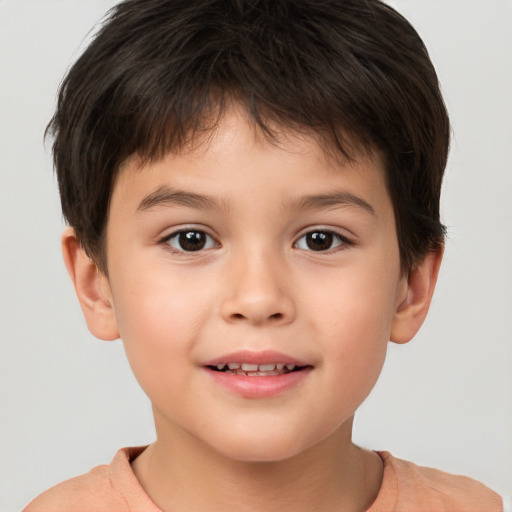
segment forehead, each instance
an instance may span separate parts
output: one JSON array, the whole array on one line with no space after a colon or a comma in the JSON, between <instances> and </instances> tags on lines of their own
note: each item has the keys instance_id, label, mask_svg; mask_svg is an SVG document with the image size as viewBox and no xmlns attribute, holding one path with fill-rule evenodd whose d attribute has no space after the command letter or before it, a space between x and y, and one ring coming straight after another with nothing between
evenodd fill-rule
<instances>
[{"instance_id":1,"label":"forehead","mask_svg":"<svg viewBox=\"0 0 512 512\"><path fill-rule=\"evenodd\" d=\"M342 184L348 194L372 196L370 189L379 189L386 194L383 157L377 152L371 152L352 145L351 158L327 145L325 139L309 130L298 130L275 124L269 125L270 132L265 131L241 108L234 107L228 110L213 128L202 134L197 134L179 149L168 152L163 158L145 161L136 154L128 159L121 168L114 187L114 196L126 199L131 196L152 193L157 195L163 186L187 190L192 188L202 194L215 194L225 205L233 201L234 192L252 194L256 198L259 191L268 198L278 196L292 198L295 193L302 194L309 188L318 193L328 193L331 188L339 188Z\"/></svg>"},{"instance_id":2,"label":"forehead","mask_svg":"<svg viewBox=\"0 0 512 512\"><path fill-rule=\"evenodd\" d=\"M305 151L322 152L326 158L343 165L352 160L381 158L383 156L374 143L350 127L339 125L321 125L314 129L308 125L298 123L288 118L280 118L278 113L269 110L255 113L247 103L229 94L221 100L212 94L207 112L196 112L188 122L189 126L184 134L175 134L176 126L174 120L170 118L166 132L151 135L151 131L147 133L146 144L139 147L132 156L125 160L119 170L129 167L143 167L145 163L157 161L171 154L187 157L197 157L212 147L221 148L223 143L228 145L237 136L244 135L243 145L261 144L266 145L270 144L282 149L294 152Z\"/></svg>"}]
</instances>

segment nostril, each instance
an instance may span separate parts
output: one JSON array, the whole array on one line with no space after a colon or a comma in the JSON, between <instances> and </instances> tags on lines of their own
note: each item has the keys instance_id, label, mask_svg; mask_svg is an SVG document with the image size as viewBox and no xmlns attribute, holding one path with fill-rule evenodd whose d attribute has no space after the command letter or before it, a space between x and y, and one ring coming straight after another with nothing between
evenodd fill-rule
<instances>
[{"instance_id":1,"label":"nostril","mask_svg":"<svg viewBox=\"0 0 512 512\"><path fill-rule=\"evenodd\" d=\"M285 316L281 313L276 313L269 315L267 318L270 320L281 320ZM239 313L233 313L231 316L232 319L239 320L243 320L247 318L246 315Z\"/></svg>"}]
</instances>

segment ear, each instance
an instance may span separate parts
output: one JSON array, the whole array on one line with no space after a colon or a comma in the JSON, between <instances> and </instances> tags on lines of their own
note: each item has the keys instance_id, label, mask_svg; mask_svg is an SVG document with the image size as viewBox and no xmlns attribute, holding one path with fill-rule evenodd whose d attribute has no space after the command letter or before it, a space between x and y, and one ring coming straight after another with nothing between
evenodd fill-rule
<instances>
[{"instance_id":1,"label":"ear","mask_svg":"<svg viewBox=\"0 0 512 512\"><path fill-rule=\"evenodd\" d=\"M399 297L404 297L398 305L393 317L390 340L396 343L403 344L411 340L418 331L425 319L428 312L438 275L443 253L443 247L435 252L431 252L404 276L400 284Z\"/></svg>"},{"instance_id":2,"label":"ear","mask_svg":"<svg viewBox=\"0 0 512 512\"><path fill-rule=\"evenodd\" d=\"M109 341L119 338L119 336L108 278L105 275L89 257L81 246L73 228L69 227L62 234L62 251L66 267L73 283L78 298L89 330L97 338Z\"/></svg>"}]
</instances>

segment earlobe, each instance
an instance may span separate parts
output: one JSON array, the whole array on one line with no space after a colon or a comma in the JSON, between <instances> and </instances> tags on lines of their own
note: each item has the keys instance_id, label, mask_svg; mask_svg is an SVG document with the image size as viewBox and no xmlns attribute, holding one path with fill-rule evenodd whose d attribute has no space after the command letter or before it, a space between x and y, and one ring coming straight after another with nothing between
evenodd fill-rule
<instances>
[{"instance_id":1,"label":"earlobe","mask_svg":"<svg viewBox=\"0 0 512 512\"><path fill-rule=\"evenodd\" d=\"M405 297L400 301L394 314L391 331L390 340L400 344L406 343L412 339L418 331L423 323L428 312L438 275L443 253L443 248L431 252L411 270L407 276L404 276L404 282L400 285L405 287Z\"/></svg>"},{"instance_id":2,"label":"earlobe","mask_svg":"<svg viewBox=\"0 0 512 512\"><path fill-rule=\"evenodd\" d=\"M119 334L116 321L108 279L86 253L79 243L73 228L69 227L62 234L62 251L65 264L72 281L90 332L97 338L109 341L119 338Z\"/></svg>"}]
</instances>

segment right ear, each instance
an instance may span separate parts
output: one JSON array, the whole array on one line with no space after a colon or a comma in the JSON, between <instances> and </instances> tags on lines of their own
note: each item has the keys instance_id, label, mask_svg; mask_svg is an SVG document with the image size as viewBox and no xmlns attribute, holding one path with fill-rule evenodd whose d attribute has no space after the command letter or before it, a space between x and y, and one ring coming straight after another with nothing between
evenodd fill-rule
<instances>
[{"instance_id":1,"label":"right ear","mask_svg":"<svg viewBox=\"0 0 512 512\"><path fill-rule=\"evenodd\" d=\"M109 341L119 338L119 334L112 300L112 296L108 279L83 249L72 227L67 227L62 234L62 251L65 264L73 284L89 330L97 338Z\"/></svg>"}]
</instances>

